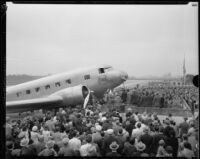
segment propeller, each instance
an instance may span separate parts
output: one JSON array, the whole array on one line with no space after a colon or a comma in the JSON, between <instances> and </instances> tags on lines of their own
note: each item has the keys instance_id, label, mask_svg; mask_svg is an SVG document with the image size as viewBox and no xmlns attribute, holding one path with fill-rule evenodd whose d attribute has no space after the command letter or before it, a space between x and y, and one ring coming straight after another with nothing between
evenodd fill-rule
<instances>
[{"instance_id":1,"label":"propeller","mask_svg":"<svg viewBox=\"0 0 200 159\"><path fill-rule=\"evenodd\" d=\"M94 92L95 91L89 90L87 91L89 91L87 96L86 97L84 101L83 108L85 109L88 103L90 98L90 94Z\"/></svg>"}]
</instances>

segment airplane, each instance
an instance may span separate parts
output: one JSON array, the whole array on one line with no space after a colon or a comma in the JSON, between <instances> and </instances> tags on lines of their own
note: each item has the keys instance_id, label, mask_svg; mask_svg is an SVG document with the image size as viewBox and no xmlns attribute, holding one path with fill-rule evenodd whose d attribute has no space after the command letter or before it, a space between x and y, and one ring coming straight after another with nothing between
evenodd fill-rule
<instances>
[{"instance_id":1,"label":"airplane","mask_svg":"<svg viewBox=\"0 0 200 159\"><path fill-rule=\"evenodd\" d=\"M91 93L92 92L98 98L102 98L104 94L107 90L111 90L127 80L128 76L126 72L114 69L111 65L100 65L99 66L95 66L87 68L82 68L67 72L53 75L27 82L6 88L6 114L13 113L19 113L33 110L49 108L54 108L64 106L71 106L86 103L84 102Z\"/></svg>"}]
</instances>

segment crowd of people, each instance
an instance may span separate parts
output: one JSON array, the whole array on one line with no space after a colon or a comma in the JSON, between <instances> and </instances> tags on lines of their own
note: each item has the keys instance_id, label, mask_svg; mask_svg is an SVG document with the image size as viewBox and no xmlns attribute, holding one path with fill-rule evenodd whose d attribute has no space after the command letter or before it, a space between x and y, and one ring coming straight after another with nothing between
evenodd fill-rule
<instances>
[{"instance_id":1,"label":"crowd of people","mask_svg":"<svg viewBox=\"0 0 200 159\"><path fill-rule=\"evenodd\" d=\"M111 156L140 157L183 157L187 158L198 157L199 145L198 127L195 123L199 121L196 119L189 120L185 117L181 123L177 124L174 120L171 114L164 120L162 122L158 117L156 113L150 114L145 112L141 114L135 112L130 108L121 113L115 109L110 109L105 112L102 108L102 104L96 102L84 109L80 106L69 108L60 108L56 110L40 110L33 112L28 112L22 119L12 119L6 116L6 158L9 158L19 156L79 156L83 157L88 156L98 157Z\"/></svg>"},{"instance_id":2,"label":"crowd of people","mask_svg":"<svg viewBox=\"0 0 200 159\"><path fill-rule=\"evenodd\" d=\"M161 86L157 87L153 86L142 86L140 87L134 87L136 88L130 90L128 89L124 89L120 92L115 91L114 94L109 96L109 92L107 95L105 99L106 100L110 100L107 98L113 98L116 103L120 103L120 101L125 102L123 103L131 104L135 105L139 107L157 107L164 108L162 107L169 108L184 108L184 106L185 102L186 102L190 109L193 111L198 108L199 104L199 89L193 86L178 86Z\"/></svg>"}]
</instances>

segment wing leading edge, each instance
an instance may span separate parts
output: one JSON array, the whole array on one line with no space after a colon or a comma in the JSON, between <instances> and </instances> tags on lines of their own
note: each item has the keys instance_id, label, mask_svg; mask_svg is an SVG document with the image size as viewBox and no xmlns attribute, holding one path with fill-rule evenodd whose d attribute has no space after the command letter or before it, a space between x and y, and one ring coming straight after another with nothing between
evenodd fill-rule
<instances>
[{"instance_id":1,"label":"wing leading edge","mask_svg":"<svg viewBox=\"0 0 200 159\"><path fill-rule=\"evenodd\" d=\"M63 103L63 98L59 96L50 96L43 98L31 99L27 100L13 101L6 102L6 113L10 113L21 112L45 108L45 109L58 107L62 105Z\"/></svg>"}]
</instances>

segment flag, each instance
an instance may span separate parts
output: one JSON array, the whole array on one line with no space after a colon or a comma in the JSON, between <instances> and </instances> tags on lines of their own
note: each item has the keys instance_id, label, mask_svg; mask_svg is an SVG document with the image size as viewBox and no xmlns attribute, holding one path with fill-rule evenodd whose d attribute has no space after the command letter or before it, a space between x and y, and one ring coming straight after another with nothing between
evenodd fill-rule
<instances>
[{"instance_id":1,"label":"flag","mask_svg":"<svg viewBox=\"0 0 200 159\"><path fill-rule=\"evenodd\" d=\"M90 94L90 90L87 96L84 101L84 105L83 106L85 110L87 104L89 100Z\"/></svg>"}]
</instances>

